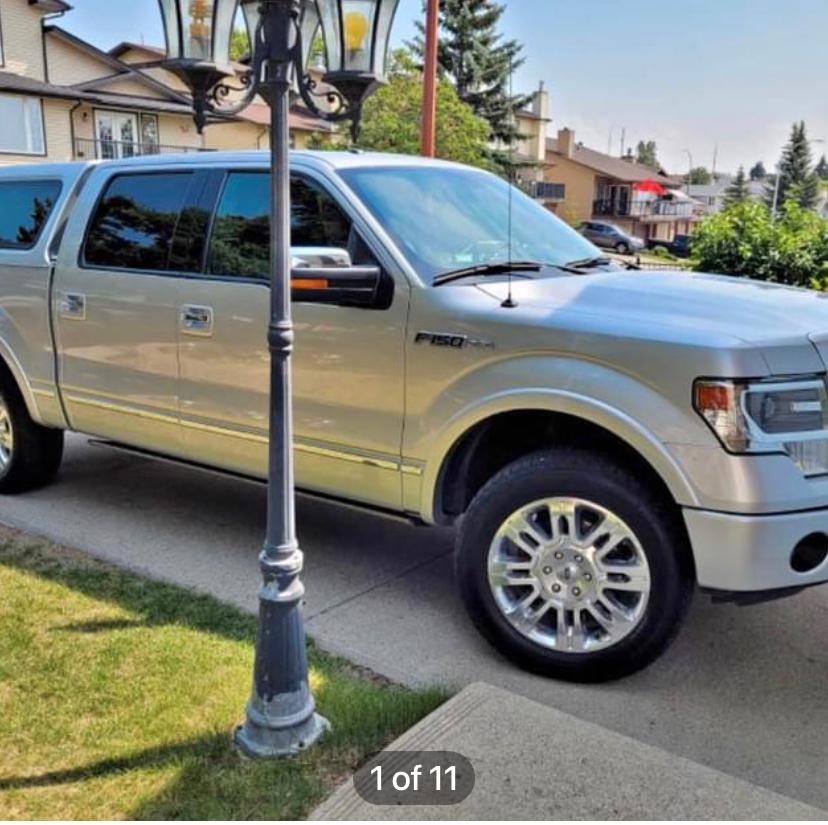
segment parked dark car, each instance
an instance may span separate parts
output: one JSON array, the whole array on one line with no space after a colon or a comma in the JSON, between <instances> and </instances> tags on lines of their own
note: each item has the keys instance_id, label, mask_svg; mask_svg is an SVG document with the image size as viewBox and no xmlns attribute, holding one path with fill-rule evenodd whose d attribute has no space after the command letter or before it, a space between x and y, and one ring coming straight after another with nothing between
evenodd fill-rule
<instances>
[{"instance_id":1,"label":"parked dark car","mask_svg":"<svg viewBox=\"0 0 828 825\"><path fill-rule=\"evenodd\" d=\"M635 254L645 249L645 242L641 239L626 232L614 224L600 221L585 221L579 228L580 233L597 246L614 250L619 254Z\"/></svg>"},{"instance_id":2,"label":"parked dark car","mask_svg":"<svg viewBox=\"0 0 828 825\"><path fill-rule=\"evenodd\" d=\"M691 249L692 240L692 236L685 234L677 234L673 241L653 240L649 241L649 249L656 249L661 248L666 250L676 257L685 258L689 257Z\"/></svg>"}]
</instances>

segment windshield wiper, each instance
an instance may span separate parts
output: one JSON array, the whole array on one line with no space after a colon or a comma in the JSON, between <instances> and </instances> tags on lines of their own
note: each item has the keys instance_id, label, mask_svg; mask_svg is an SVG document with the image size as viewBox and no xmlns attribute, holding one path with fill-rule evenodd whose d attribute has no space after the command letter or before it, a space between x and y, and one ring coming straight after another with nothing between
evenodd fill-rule
<instances>
[{"instance_id":1,"label":"windshield wiper","mask_svg":"<svg viewBox=\"0 0 828 825\"><path fill-rule=\"evenodd\" d=\"M446 272L436 276L433 282L433 286L440 286L463 278L477 276L489 276L505 274L512 272L539 272L546 264L530 261L513 261L482 264Z\"/></svg>"},{"instance_id":2,"label":"windshield wiper","mask_svg":"<svg viewBox=\"0 0 828 825\"><path fill-rule=\"evenodd\" d=\"M570 262L561 267L573 270L590 269L614 263L611 258L604 256L598 256L596 257L586 258Z\"/></svg>"}]
</instances>

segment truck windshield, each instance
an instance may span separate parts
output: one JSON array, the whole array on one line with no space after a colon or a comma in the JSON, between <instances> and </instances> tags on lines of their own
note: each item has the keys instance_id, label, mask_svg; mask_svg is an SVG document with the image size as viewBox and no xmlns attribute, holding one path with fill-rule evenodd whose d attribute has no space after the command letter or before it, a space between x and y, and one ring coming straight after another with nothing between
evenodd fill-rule
<instances>
[{"instance_id":1,"label":"truck windshield","mask_svg":"<svg viewBox=\"0 0 828 825\"><path fill-rule=\"evenodd\" d=\"M516 188L512 189L512 216L509 220L509 183L482 170L447 166L389 166L342 169L340 175L388 233L420 276L429 284L441 273L482 264L509 261L534 261L555 265L599 257L600 253L592 244L538 203ZM510 222L512 228L510 245L509 238Z\"/></svg>"}]
</instances>

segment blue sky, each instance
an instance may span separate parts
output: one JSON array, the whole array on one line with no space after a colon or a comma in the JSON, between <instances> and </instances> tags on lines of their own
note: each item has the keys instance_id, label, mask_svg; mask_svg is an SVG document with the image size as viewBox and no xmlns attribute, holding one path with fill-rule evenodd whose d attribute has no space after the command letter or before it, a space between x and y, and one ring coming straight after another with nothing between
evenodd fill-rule
<instances>
[{"instance_id":1,"label":"blue sky","mask_svg":"<svg viewBox=\"0 0 828 825\"><path fill-rule=\"evenodd\" d=\"M501 0L506 7L503 23L504 33L525 43L526 64L516 74L515 89L532 89L543 79L551 94L552 129L569 125L587 145L606 152L611 131L613 152L620 151L621 129L626 128L627 146L645 138L657 140L661 161L677 172L688 167L687 148L696 165L711 165L718 144L718 169L727 171L761 159L769 166L775 163L793 121L805 118L812 138L828 140L826 36L828 29L828 1L818 0ZM60 24L105 49L125 38L160 45L162 34L156 0L72 0L74 8ZM399 43L413 34L413 19L420 14L421 0L401 0L394 37ZM815 152L828 151L828 143L814 146Z\"/></svg>"}]
</instances>

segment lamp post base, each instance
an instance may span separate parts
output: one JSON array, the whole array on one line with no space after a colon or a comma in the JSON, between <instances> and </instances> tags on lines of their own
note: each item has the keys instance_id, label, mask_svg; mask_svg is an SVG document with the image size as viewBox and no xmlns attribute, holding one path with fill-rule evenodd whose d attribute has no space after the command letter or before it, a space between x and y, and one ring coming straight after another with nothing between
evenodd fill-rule
<instances>
[{"instance_id":1,"label":"lamp post base","mask_svg":"<svg viewBox=\"0 0 828 825\"><path fill-rule=\"evenodd\" d=\"M331 727L327 719L314 712L309 718L295 726L287 728L274 728L254 722L248 713L248 719L236 729L234 740L237 746L245 756L256 759L296 756L320 740Z\"/></svg>"}]
</instances>

